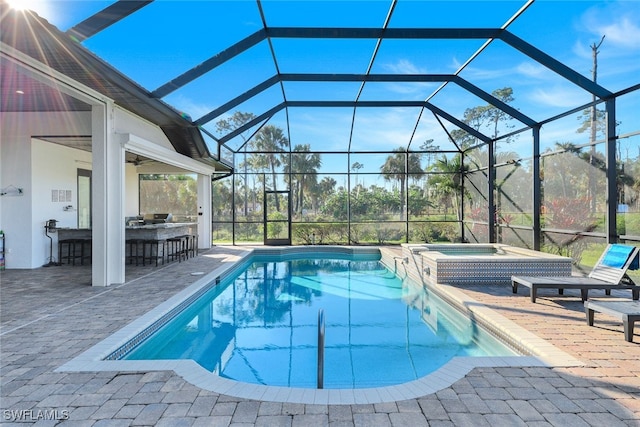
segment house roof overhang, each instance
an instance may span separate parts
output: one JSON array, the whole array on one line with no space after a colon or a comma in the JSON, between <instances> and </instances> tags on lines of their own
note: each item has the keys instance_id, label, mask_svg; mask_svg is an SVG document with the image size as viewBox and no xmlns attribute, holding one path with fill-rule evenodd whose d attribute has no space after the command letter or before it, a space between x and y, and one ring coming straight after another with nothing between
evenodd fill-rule
<instances>
[{"instance_id":1,"label":"house roof overhang","mask_svg":"<svg viewBox=\"0 0 640 427\"><path fill-rule=\"evenodd\" d=\"M33 12L12 9L3 0L0 4L1 27L0 40L2 44L10 47L40 62L46 66L86 86L111 99L119 106L160 127L174 148L179 153L214 167L218 171L229 172L231 167L221 162L210 152L198 127L186 114L180 112L157 98L116 69L89 51L70 35L61 31ZM52 111L69 110L76 111L87 110L89 107L67 95L56 94L57 103L47 96L32 97L25 103L23 99L20 104L14 104L7 98L2 101L1 111ZM11 64L3 60L0 68L2 92L7 94L13 79L29 79L10 71Z\"/></svg>"}]
</instances>

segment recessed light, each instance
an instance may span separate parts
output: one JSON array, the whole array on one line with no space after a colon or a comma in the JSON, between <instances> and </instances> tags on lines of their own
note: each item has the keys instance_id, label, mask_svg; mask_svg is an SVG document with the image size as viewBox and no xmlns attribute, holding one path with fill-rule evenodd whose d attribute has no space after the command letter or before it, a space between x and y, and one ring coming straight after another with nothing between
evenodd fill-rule
<instances>
[{"instance_id":1,"label":"recessed light","mask_svg":"<svg viewBox=\"0 0 640 427\"><path fill-rule=\"evenodd\" d=\"M15 90L17 91L14 93L19 94L21 95L24 94L24 91L20 90Z\"/></svg>"}]
</instances>

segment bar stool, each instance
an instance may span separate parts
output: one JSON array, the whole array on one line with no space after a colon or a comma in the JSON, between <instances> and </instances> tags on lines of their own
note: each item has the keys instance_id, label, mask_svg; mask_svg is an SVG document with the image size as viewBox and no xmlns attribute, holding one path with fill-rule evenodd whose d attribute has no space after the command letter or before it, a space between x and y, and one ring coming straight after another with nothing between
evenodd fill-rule
<instances>
[{"instance_id":1,"label":"bar stool","mask_svg":"<svg viewBox=\"0 0 640 427\"><path fill-rule=\"evenodd\" d=\"M161 259L163 266L165 262L166 248L167 241L160 239L146 239L142 240L143 250L142 262L144 266L147 260L151 264L155 259L155 265L158 266L158 260ZM161 253L160 248L163 248ZM155 255L154 252L154 247L155 249Z\"/></svg>"},{"instance_id":2,"label":"bar stool","mask_svg":"<svg viewBox=\"0 0 640 427\"><path fill-rule=\"evenodd\" d=\"M80 255L77 254L77 247L82 248L82 239L64 239L58 241L58 251L59 263L66 261L67 264L75 265L77 258L82 263L82 251Z\"/></svg>"},{"instance_id":3,"label":"bar stool","mask_svg":"<svg viewBox=\"0 0 640 427\"><path fill-rule=\"evenodd\" d=\"M142 239L128 239L125 241L127 249L126 259L131 265L135 261L136 267L141 261L144 266L144 247ZM141 255L140 251L141 246L143 251Z\"/></svg>"},{"instance_id":4,"label":"bar stool","mask_svg":"<svg viewBox=\"0 0 640 427\"><path fill-rule=\"evenodd\" d=\"M182 236L178 236L170 238L166 239L168 250L167 259L172 261L177 259L180 263L184 255L186 260L185 238L184 240Z\"/></svg>"},{"instance_id":5,"label":"bar stool","mask_svg":"<svg viewBox=\"0 0 640 427\"><path fill-rule=\"evenodd\" d=\"M187 234L179 236L184 242L184 246L183 248L185 259L187 259L191 257L195 257L197 254L197 235Z\"/></svg>"},{"instance_id":6,"label":"bar stool","mask_svg":"<svg viewBox=\"0 0 640 427\"><path fill-rule=\"evenodd\" d=\"M190 238L190 245L189 249L191 257L196 257L198 254L198 236L197 234L193 234L189 236Z\"/></svg>"},{"instance_id":7,"label":"bar stool","mask_svg":"<svg viewBox=\"0 0 640 427\"><path fill-rule=\"evenodd\" d=\"M62 239L58 241L58 261L61 265L65 259L67 264L71 263L73 258L71 254L75 252L75 248L74 247L75 243L75 239ZM66 247L66 255L63 251Z\"/></svg>"},{"instance_id":8,"label":"bar stool","mask_svg":"<svg viewBox=\"0 0 640 427\"><path fill-rule=\"evenodd\" d=\"M80 246L80 263L82 266L87 259L90 264L92 260L92 239L76 239L76 245Z\"/></svg>"}]
</instances>

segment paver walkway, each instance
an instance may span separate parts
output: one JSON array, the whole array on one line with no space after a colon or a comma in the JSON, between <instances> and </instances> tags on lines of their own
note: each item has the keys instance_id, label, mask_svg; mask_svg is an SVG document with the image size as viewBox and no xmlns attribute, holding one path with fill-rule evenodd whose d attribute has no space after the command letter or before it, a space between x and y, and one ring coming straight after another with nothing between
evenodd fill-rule
<instances>
[{"instance_id":1,"label":"paver walkway","mask_svg":"<svg viewBox=\"0 0 640 427\"><path fill-rule=\"evenodd\" d=\"M464 292L584 362L585 366L574 368L478 368L448 388L417 399L377 404L339 405L317 405L263 402L236 398L197 388L172 372L54 372L57 368L200 278L192 273L211 271L227 257L247 250L240 247L215 247L196 258L162 268L146 267L130 268L127 272L127 283L106 288L89 287L90 271L88 267L52 267L33 270L8 270L0 273L0 332L1 418L3 425L130 426L349 426L640 426L640 339L637 332L633 343L624 341L621 323L602 315L595 327L587 327L583 308L577 293L559 297L552 291L542 293L537 304L530 304L527 294L512 295L510 287L466 286ZM604 294L595 291L591 298L604 298ZM630 297L625 293L614 292L613 297Z\"/></svg>"}]
</instances>

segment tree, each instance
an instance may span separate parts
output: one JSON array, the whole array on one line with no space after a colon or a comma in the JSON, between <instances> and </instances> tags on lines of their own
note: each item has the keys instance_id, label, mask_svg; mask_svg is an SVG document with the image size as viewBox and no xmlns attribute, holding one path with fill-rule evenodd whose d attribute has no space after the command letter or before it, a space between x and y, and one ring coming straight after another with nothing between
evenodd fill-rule
<instances>
[{"instance_id":1,"label":"tree","mask_svg":"<svg viewBox=\"0 0 640 427\"><path fill-rule=\"evenodd\" d=\"M410 172L421 171L421 158L419 154L415 153L408 154L402 147L394 149L394 154L389 155L380 169L384 179L388 181L392 181L396 180L399 182L400 200L400 220L406 218L405 183ZM408 162L404 162L406 158Z\"/></svg>"},{"instance_id":2,"label":"tree","mask_svg":"<svg viewBox=\"0 0 640 427\"><path fill-rule=\"evenodd\" d=\"M583 238L580 234L566 234L566 230L581 232L592 232L597 226L597 218L591 214L589 209L590 201L588 197L576 198L559 198L544 202L547 209L546 228L562 230L560 233L549 232L545 233L546 238L555 248L559 255L568 256L572 258L576 264L579 264L582 253L588 245L588 240Z\"/></svg>"},{"instance_id":3,"label":"tree","mask_svg":"<svg viewBox=\"0 0 640 427\"><path fill-rule=\"evenodd\" d=\"M317 195L318 199L317 205L321 208L325 205L328 199L335 193L335 189L337 182L331 177L324 177L318 184L316 188Z\"/></svg>"},{"instance_id":4,"label":"tree","mask_svg":"<svg viewBox=\"0 0 640 427\"><path fill-rule=\"evenodd\" d=\"M460 203L457 201L462 190L462 177L468 170L468 165L463 165L461 155L457 155L450 160L445 156L436 161L433 170L440 173L432 175L429 181L430 187L435 189L434 193L455 209L459 221L461 218Z\"/></svg>"},{"instance_id":5,"label":"tree","mask_svg":"<svg viewBox=\"0 0 640 427\"><path fill-rule=\"evenodd\" d=\"M183 216L192 217L196 215L197 209L197 181L193 175L173 174L140 174L140 213L169 212L178 217Z\"/></svg>"},{"instance_id":6,"label":"tree","mask_svg":"<svg viewBox=\"0 0 640 427\"><path fill-rule=\"evenodd\" d=\"M291 161L285 162L285 172L289 172L291 179L290 186L296 196L294 202L294 211L301 214L304 206L304 196L305 190L312 190L317 183L317 169L321 167L321 159L319 153L310 153L310 144L298 144L293 149L291 156Z\"/></svg>"},{"instance_id":7,"label":"tree","mask_svg":"<svg viewBox=\"0 0 640 427\"><path fill-rule=\"evenodd\" d=\"M440 146L433 143L435 141L432 139L426 139L419 147L420 151L426 151L426 159L427 167L431 166L432 161L437 158L437 154L440 150Z\"/></svg>"},{"instance_id":8,"label":"tree","mask_svg":"<svg viewBox=\"0 0 640 427\"><path fill-rule=\"evenodd\" d=\"M215 127L218 134L228 133L242 126L256 117L253 113L235 111L231 117L224 119L222 119L217 122ZM239 166L244 170L244 216L248 215L248 197L247 195L248 191L247 178L248 168L250 165L247 160L247 146L245 137L241 135L243 139L244 157ZM254 190L255 192L255 185Z\"/></svg>"},{"instance_id":9,"label":"tree","mask_svg":"<svg viewBox=\"0 0 640 427\"><path fill-rule=\"evenodd\" d=\"M492 126L492 132L489 136L494 139L498 137L500 131L499 127L500 123L504 124L505 128L509 129L515 127L507 123L513 118L502 110L493 106L487 106L484 111L484 115L490 126ZM504 87L506 88L497 89L492 92L492 95L501 101L507 104L512 102L516 99L513 96L513 89L509 87Z\"/></svg>"},{"instance_id":10,"label":"tree","mask_svg":"<svg viewBox=\"0 0 640 427\"><path fill-rule=\"evenodd\" d=\"M565 198L569 197L568 186L568 180L571 179L571 171L572 167L566 160L560 161L554 165L553 170L558 171L558 175L560 178L561 183L562 195ZM574 144L570 142L560 143L556 141L555 145L564 152L571 153L579 157L581 149Z\"/></svg>"},{"instance_id":11,"label":"tree","mask_svg":"<svg viewBox=\"0 0 640 427\"><path fill-rule=\"evenodd\" d=\"M408 212L410 215L417 216L422 215L427 208L432 206L428 199L424 194L423 189L419 186L415 185L411 185L408 190L409 194L409 202Z\"/></svg>"},{"instance_id":12,"label":"tree","mask_svg":"<svg viewBox=\"0 0 640 427\"><path fill-rule=\"evenodd\" d=\"M582 110L581 114L576 118L580 123L579 128L575 131L578 133L591 132L592 144L598 137L604 137L606 130L606 111L595 107Z\"/></svg>"},{"instance_id":13,"label":"tree","mask_svg":"<svg viewBox=\"0 0 640 427\"><path fill-rule=\"evenodd\" d=\"M214 221L229 221L233 219L231 202L233 198L232 195L232 191L230 183L232 179L217 180L212 182L212 213Z\"/></svg>"},{"instance_id":14,"label":"tree","mask_svg":"<svg viewBox=\"0 0 640 427\"><path fill-rule=\"evenodd\" d=\"M273 125L266 125L256 135L252 143L254 151L258 152L261 160L258 164L265 163L271 170L273 191L277 191L277 183L276 168L282 165L281 157L284 150L288 145L289 141L284 135L283 130ZM276 211L280 211L279 198L275 197Z\"/></svg>"},{"instance_id":15,"label":"tree","mask_svg":"<svg viewBox=\"0 0 640 427\"><path fill-rule=\"evenodd\" d=\"M606 132L606 123L605 119L606 115L603 111L597 109L595 103L596 99L596 95L592 94L592 105L588 112L583 111L583 125L578 129L578 133L584 132L589 128L590 132L591 149L590 154L591 165L596 153L595 144L597 134L600 130L604 135ZM596 192L595 188L596 182L593 169L589 169L589 189L591 201L591 212L595 214L596 206ZM592 51L593 64L592 75L593 81L597 83L597 60L598 50L604 40L605 36L603 36L598 44L591 45Z\"/></svg>"},{"instance_id":16,"label":"tree","mask_svg":"<svg viewBox=\"0 0 640 427\"><path fill-rule=\"evenodd\" d=\"M502 110L490 104L487 104L466 109L462 121L470 127L492 139L496 139L501 131L501 126L508 130L514 126L509 123L513 118ZM462 151L479 144L478 139L462 129L456 129L451 131L451 135L453 139ZM513 96L513 89L509 87L493 90L492 95L499 100L507 104L512 103L515 99ZM504 141L511 142L511 136Z\"/></svg>"},{"instance_id":17,"label":"tree","mask_svg":"<svg viewBox=\"0 0 640 427\"><path fill-rule=\"evenodd\" d=\"M508 212L514 208L520 212L525 212L520 203L521 201L520 194L526 189L520 186L521 166L517 152L500 152L496 157L496 166L495 191L495 215L496 223L495 223L497 239L498 243L506 243L501 239L503 238L501 223L508 226L513 220L513 216ZM513 191L505 191L509 189Z\"/></svg>"},{"instance_id":18,"label":"tree","mask_svg":"<svg viewBox=\"0 0 640 427\"><path fill-rule=\"evenodd\" d=\"M346 190L342 186L339 189L328 197L320 210L322 213L336 220L345 221L348 219L348 194Z\"/></svg>"},{"instance_id":19,"label":"tree","mask_svg":"<svg viewBox=\"0 0 640 427\"><path fill-rule=\"evenodd\" d=\"M355 172L356 174L355 184L354 187L357 188L358 188L357 175L358 171L364 167L364 165L358 162L354 162L351 166L351 170Z\"/></svg>"}]
</instances>

